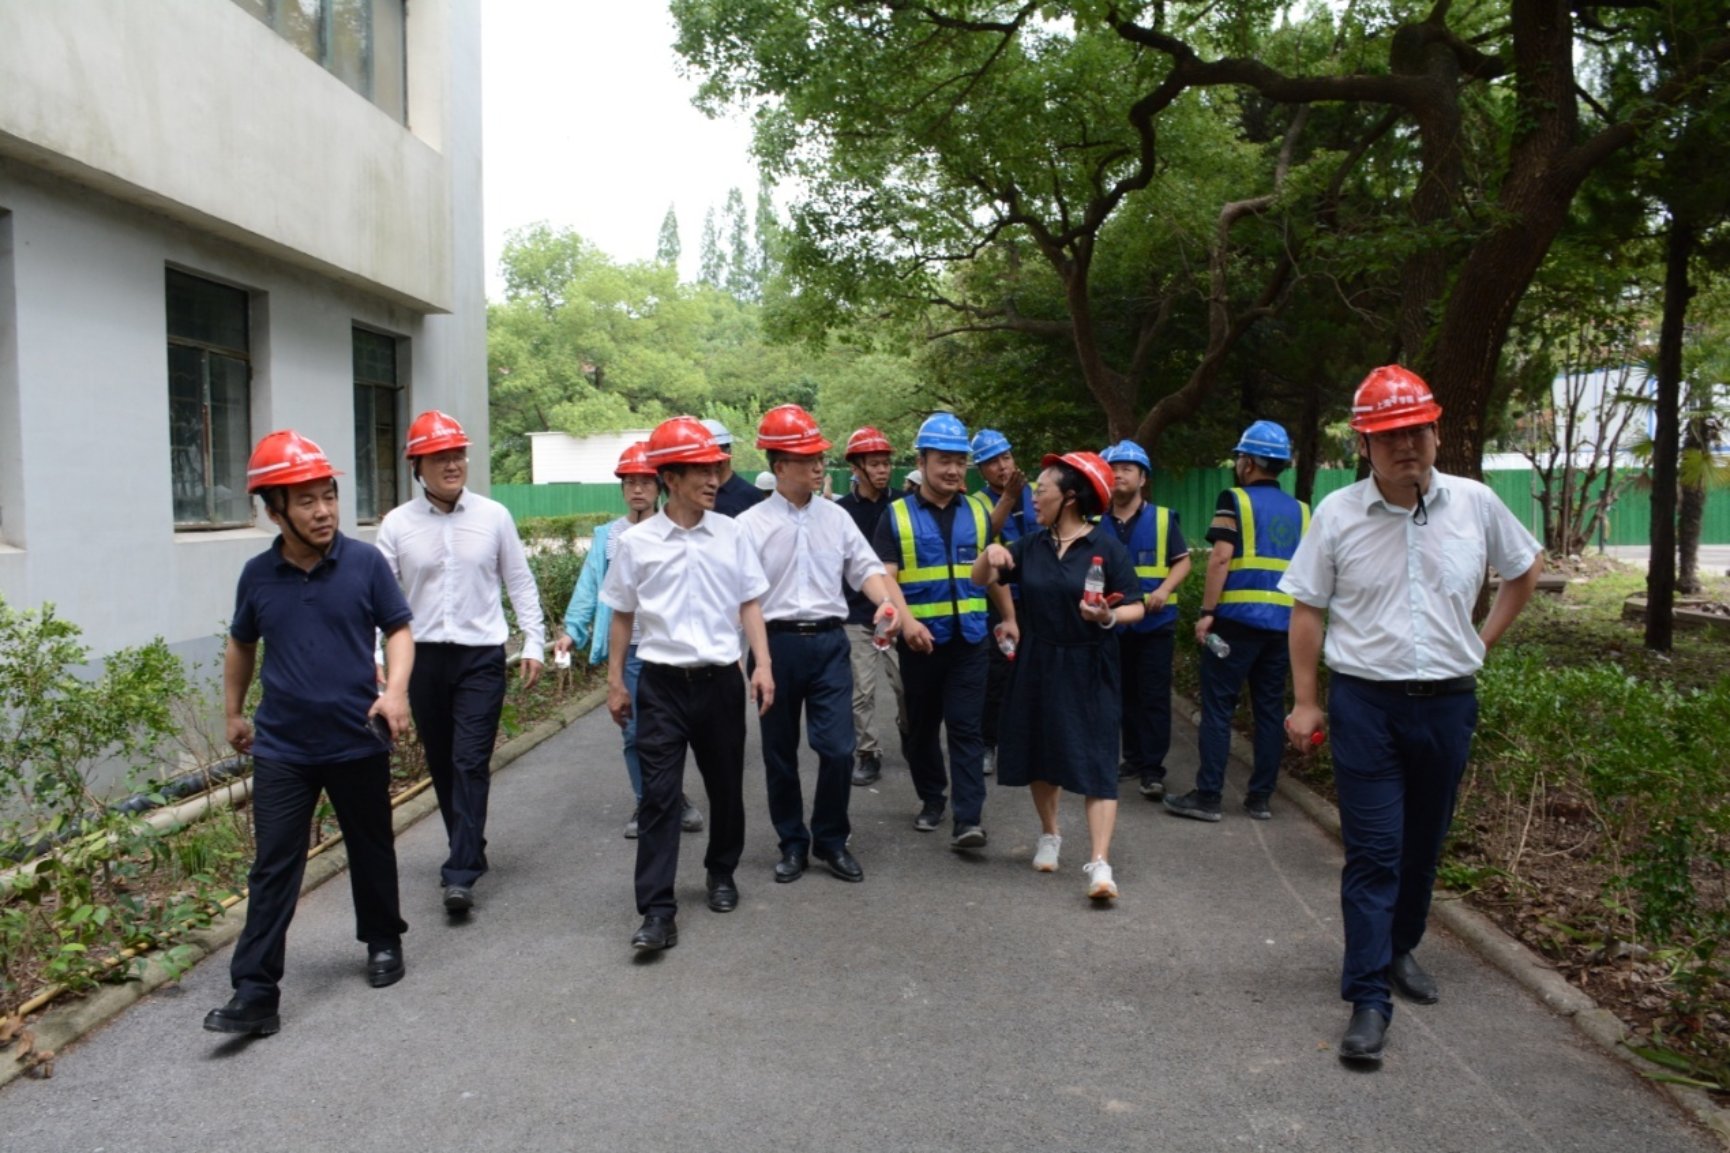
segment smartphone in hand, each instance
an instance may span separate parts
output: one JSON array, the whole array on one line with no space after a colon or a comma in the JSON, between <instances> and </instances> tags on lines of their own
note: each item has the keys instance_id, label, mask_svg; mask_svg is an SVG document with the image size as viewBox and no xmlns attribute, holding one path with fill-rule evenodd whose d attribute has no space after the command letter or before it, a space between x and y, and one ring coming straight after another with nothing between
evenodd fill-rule
<instances>
[{"instance_id":1,"label":"smartphone in hand","mask_svg":"<svg viewBox=\"0 0 1730 1153\"><path fill-rule=\"evenodd\" d=\"M382 713L372 713L367 719L368 727L381 743L388 749L394 749L394 741L389 724Z\"/></svg>"}]
</instances>

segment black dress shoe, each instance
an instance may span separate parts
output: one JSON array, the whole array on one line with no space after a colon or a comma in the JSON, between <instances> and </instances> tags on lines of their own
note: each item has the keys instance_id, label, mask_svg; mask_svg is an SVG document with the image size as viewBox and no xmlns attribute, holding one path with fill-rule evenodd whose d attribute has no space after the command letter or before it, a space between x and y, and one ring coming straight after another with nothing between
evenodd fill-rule
<instances>
[{"instance_id":1,"label":"black dress shoe","mask_svg":"<svg viewBox=\"0 0 1730 1153\"><path fill-rule=\"evenodd\" d=\"M447 914L454 916L465 916L473 907L474 903L472 887L460 885L452 885L445 888L443 896L443 906Z\"/></svg>"},{"instance_id":2,"label":"black dress shoe","mask_svg":"<svg viewBox=\"0 0 1730 1153\"><path fill-rule=\"evenodd\" d=\"M882 758L880 753L862 754L852 772L851 784L858 787L865 787L877 782L881 777Z\"/></svg>"},{"instance_id":3,"label":"black dress shoe","mask_svg":"<svg viewBox=\"0 0 1730 1153\"><path fill-rule=\"evenodd\" d=\"M1416 961L1410 953L1395 955L1389 970L1389 975L1393 983L1405 997L1419 1004L1435 1004L1439 999L1439 992L1436 982Z\"/></svg>"},{"instance_id":4,"label":"black dress shoe","mask_svg":"<svg viewBox=\"0 0 1730 1153\"><path fill-rule=\"evenodd\" d=\"M786 850L774 867L774 878L777 883L789 883L798 880L807 867L807 855L805 851L797 848Z\"/></svg>"},{"instance_id":5,"label":"black dress shoe","mask_svg":"<svg viewBox=\"0 0 1730 1153\"><path fill-rule=\"evenodd\" d=\"M392 985L401 980L405 973L405 965L401 946L368 950L367 978L371 987L380 988Z\"/></svg>"},{"instance_id":6,"label":"black dress shoe","mask_svg":"<svg viewBox=\"0 0 1730 1153\"><path fill-rule=\"evenodd\" d=\"M813 851L814 858L826 864L833 875L847 882L861 882L864 878L863 868L844 846L836 850L825 852Z\"/></svg>"},{"instance_id":7,"label":"black dress shoe","mask_svg":"<svg viewBox=\"0 0 1730 1153\"><path fill-rule=\"evenodd\" d=\"M236 995L225 1005L208 1013L204 1019L203 1028L208 1031L227 1034L268 1036L277 1033L281 1026L276 1006L261 1002L247 1001Z\"/></svg>"},{"instance_id":8,"label":"black dress shoe","mask_svg":"<svg viewBox=\"0 0 1730 1153\"><path fill-rule=\"evenodd\" d=\"M1384 1043L1388 1020L1379 1010L1371 1007L1362 1007L1354 1010L1338 1049L1338 1056L1341 1061L1378 1067L1382 1060Z\"/></svg>"},{"instance_id":9,"label":"black dress shoe","mask_svg":"<svg viewBox=\"0 0 1730 1153\"><path fill-rule=\"evenodd\" d=\"M945 809L943 802L925 802L915 818L914 825L915 829L922 832L934 831L941 824Z\"/></svg>"},{"instance_id":10,"label":"black dress shoe","mask_svg":"<svg viewBox=\"0 0 1730 1153\"><path fill-rule=\"evenodd\" d=\"M632 948L641 951L657 951L674 947L678 941L678 935L673 917L669 915L649 914L645 919L642 925L630 940Z\"/></svg>"},{"instance_id":11,"label":"black dress shoe","mask_svg":"<svg viewBox=\"0 0 1730 1153\"><path fill-rule=\"evenodd\" d=\"M709 873L706 879L706 885L708 896L708 906L717 913L731 912L738 906L739 894L732 875Z\"/></svg>"}]
</instances>

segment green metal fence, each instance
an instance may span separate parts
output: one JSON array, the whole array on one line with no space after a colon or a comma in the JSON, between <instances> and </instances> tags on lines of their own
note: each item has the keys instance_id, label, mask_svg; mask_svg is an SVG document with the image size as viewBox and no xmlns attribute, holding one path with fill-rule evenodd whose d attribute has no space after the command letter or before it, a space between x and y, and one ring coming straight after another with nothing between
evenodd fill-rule
<instances>
[{"instance_id":1,"label":"green metal fence","mask_svg":"<svg viewBox=\"0 0 1730 1153\"><path fill-rule=\"evenodd\" d=\"M518 521L528 518L604 512L624 513L625 507L617 484L559 484L525 485L493 485L492 496L507 506ZM1232 470L1222 469L1154 470L1152 498L1178 512L1187 535L1199 542L1221 489L1232 485ZM1606 545L1645 545L1650 539L1650 510L1647 492L1632 486L1612 509ZM1541 512L1533 493L1533 473L1527 469L1486 473L1486 481L1534 534L1541 536ZM1708 501L1701 544L1730 544L1730 494L1720 494ZM1319 469L1315 489L1315 500L1355 482L1355 472L1347 469ZM836 491L844 491L849 481L845 469L831 473ZM896 470L894 483L900 487L906 470ZM1282 479L1289 492L1292 480L1289 473ZM970 482L977 484L977 473L970 473Z\"/></svg>"}]
</instances>

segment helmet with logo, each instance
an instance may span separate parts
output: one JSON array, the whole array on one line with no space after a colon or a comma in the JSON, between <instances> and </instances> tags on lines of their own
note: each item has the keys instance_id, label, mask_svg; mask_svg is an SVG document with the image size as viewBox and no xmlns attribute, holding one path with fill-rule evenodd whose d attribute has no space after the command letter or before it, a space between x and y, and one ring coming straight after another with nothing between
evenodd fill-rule
<instances>
[{"instance_id":1,"label":"helmet with logo","mask_svg":"<svg viewBox=\"0 0 1730 1153\"><path fill-rule=\"evenodd\" d=\"M702 426L712 435L717 445L727 448L734 442L733 436L724 424L717 419L709 418L701 421Z\"/></svg>"},{"instance_id":2,"label":"helmet with logo","mask_svg":"<svg viewBox=\"0 0 1730 1153\"><path fill-rule=\"evenodd\" d=\"M892 447L886 436L873 427L865 426L854 431L849 437L844 454L849 459L856 456L878 453L892 453Z\"/></svg>"},{"instance_id":3,"label":"helmet with logo","mask_svg":"<svg viewBox=\"0 0 1730 1153\"><path fill-rule=\"evenodd\" d=\"M729 458L729 454L719 446L713 433L693 416L679 416L664 421L653 430L646 444L645 457L648 464L655 469L673 465L721 463Z\"/></svg>"},{"instance_id":4,"label":"helmet with logo","mask_svg":"<svg viewBox=\"0 0 1730 1153\"><path fill-rule=\"evenodd\" d=\"M647 459L648 442L640 441L627 446L621 454L614 472L615 476L622 479L628 476L645 476L652 477L656 475L655 469L649 463Z\"/></svg>"},{"instance_id":5,"label":"helmet with logo","mask_svg":"<svg viewBox=\"0 0 1730 1153\"><path fill-rule=\"evenodd\" d=\"M1233 450L1234 454L1248 455L1289 462L1292 457L1291 443L1286 430L1280 425L1272 421L1258 420L1251 424L1244 432Z\"/></svg>"},{"instance_id":6,"label":"helmet with logo","mask_svg":"<svg viewBox=\"0 0 1730 1153\"><path fill-rule=\"evenodd\" d=\"M1011 451L1012 446L1004 434L996 429L982 429L972 437L970 448L975 465L983 464Z\"/></svg>"},{"instance_id":7,"label":"helmet with logo","mask_svg":"<svg viewBox=\"0 0 1730 1153\"><path fill-rule=\"evenodd\" d=\"M1399 365L1388 365L1371 370L1354 394L1350 427L1357 432L1369 434L1434 423L1442 416L1443 408L1436 402L1428 385L1416 374Z\"/></svg>"},{"instance_id":8,"label":"helmet with logo","mask_svg":"<svg viewBox=\"0 0 1730 1153\"><path fill-rule=\"evenodd\" d=\"M337 477L342 474L333 468L326 454L316 443L292 430L278 430L270 433L260 440L249 458L247 470L247 491L251 493L263 489Z\"/></svg>"},{"instance_id":9,"label":"helmet with logo","mask_svg":"<svg viewBox=\"0 0 1730 1153\"><path fill-rule=\"evenodd\" d=\"M1132 440L1124 439L1106 448L1099 456L1106 464L1130 463L1139 465L1145 473L1151 474L1151 462L1146 452Z\"/></svg>"},{"instance_id":10,"label":"helmet with logo","mask_svg":"<svg viewBox=\"0 0 1730 1153\"><path fill-rule=\"evenodd\" d=\"M965 454L969 452L968 432L964 423L956 416L947 412L939 412L931 415L922 423L916 435L913 446L916 451L931 450Z\"/></svg>"},{"instance_id":11,"label":"helmet with logo","mask_svg":"<svg viewBox=\"0 0 1730 1153\"><path fill-rule=\"evenodd\" d=\"M833 446L822 436L816 421L807 411L797 404L785 404L769 410L760 421L755 445L760 449L805 456L819 455Z\"/></svg>"},{"instance_id":12,"label":"helmet with logo","mask_svg":"<svg viewBox=\"0 0 1730 1153\"><path fill-rule=\"evenodd\" d=\"M1041 468L1050 468L1060 464L1067 465L1079 472L1091 485L1099 499L1102 509L1111 507L1114 475L1110 466L1100 454L1084 451L1073 451L1061 454L1047 454L1042 459Z\"/></svg>"},{"instance_id":13,"label":"helmet with logo","mask_svg":"<svg viewBox=\"0 0 1730 1153\"><path fill-rule=\"evenodd\" d=\"M410 426L406 440L405 456L411 459L469 447L470 442L459 422L447 414L437 410L428 410L415 417Z\"/></svg>"}]
</instances>

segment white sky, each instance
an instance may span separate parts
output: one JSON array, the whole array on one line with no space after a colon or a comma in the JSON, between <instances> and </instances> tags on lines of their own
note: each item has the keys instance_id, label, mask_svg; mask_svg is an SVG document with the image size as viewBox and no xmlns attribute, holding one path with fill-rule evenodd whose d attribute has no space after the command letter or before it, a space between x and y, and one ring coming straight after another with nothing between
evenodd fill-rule
<instances>
[{"instance_id":1,"label":"white sky","mask_svg":"<svg viewBox=\"0 0 1730 1153\"><path fill-rule=\"evenodd\" d=\"M704 213L712 205L719 214L731 186L741 187L749 211L755 204L756 172L748 153L750 130L745 120L710 121L690 104L696 86L677 72L672 19L661 0L486 0L482 18L485 235L488 297L499 298L498 260L507 230L540 220L573 229L618 261L653 258L659 226L670 202L680 218L682 275L694 279Z\"/></svg>"}]
</instances>

